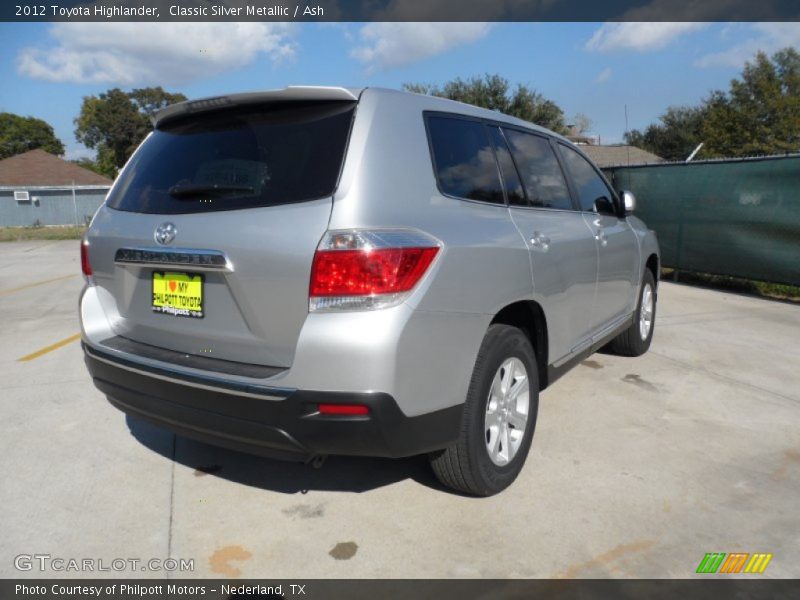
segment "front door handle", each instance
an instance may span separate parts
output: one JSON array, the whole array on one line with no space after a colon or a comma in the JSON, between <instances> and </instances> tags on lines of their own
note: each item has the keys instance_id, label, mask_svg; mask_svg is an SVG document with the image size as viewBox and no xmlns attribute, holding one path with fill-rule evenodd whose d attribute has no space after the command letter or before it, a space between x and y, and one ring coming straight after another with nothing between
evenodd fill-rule
<instances>
[{"instance_id":1,"label":"front door handle","mask_svg":"<svg viewBox=\"0 0 800 600\"><path fill-rule=\"evenodd\" d=\"M547 251L549 248L550 238L536 231L530 239L530 242L533 247L543 249L541 250Z\"/></svg>"}]
</instances>

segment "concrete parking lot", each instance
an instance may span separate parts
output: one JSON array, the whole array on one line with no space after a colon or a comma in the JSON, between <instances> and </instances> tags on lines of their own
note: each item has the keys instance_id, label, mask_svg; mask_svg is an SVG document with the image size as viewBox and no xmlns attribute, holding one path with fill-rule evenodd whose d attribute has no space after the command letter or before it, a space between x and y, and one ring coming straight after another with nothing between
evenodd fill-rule
<instances>
[{"instance_id":1,"label":"concrete parking lot","mask_svg":"<svg viewBox=\"0 0 800 600\"><path fill-rule=\"evenodd\" d=\"M774 555L764 577L800 577L800 519L800 306L662 282L652 351L638 360L595 354L542 394L533 447L520 479L502 495L484 500L458 496L439 488L422 457L398 461L331 457L321 470L252 457L188 441L129 418L110 406L89 381L78 342L77 296L81 286L78 241L0 243L0 452L2 524L0 528L0 577L42 577L42 572L15 570L14 556L40 553L63 558L194 559L194 577L689 577L707 552L766 552ZM136 570L108 574L129 577L163 577L165 572ZM85 577L91 573L48 573L44 575Z\"/></svg>"}]
</instances>

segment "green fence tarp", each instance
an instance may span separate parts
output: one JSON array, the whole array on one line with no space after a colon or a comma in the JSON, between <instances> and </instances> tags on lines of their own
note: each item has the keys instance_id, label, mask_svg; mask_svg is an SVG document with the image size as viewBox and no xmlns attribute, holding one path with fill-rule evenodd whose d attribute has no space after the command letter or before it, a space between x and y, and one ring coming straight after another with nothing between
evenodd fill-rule
<instances>
[{"instance_id":1,"label":"green fence tarp","mask_svg":"<svg viewBox=\"0 0 800 600\"><path fill-rule=\"evenodd\" d=\"M765 158L604 168L616 189L633 191L637 199L637 215L657 234L661 248L663 265L681 270L733 276L759 280L800 285L800 155Z\"/></svg>"}]
</instances>

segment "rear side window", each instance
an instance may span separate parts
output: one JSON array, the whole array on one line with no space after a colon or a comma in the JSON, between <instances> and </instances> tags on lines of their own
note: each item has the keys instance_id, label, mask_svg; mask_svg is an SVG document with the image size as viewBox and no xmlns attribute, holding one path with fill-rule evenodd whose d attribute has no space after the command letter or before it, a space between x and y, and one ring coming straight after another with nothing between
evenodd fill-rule
<instances>
[{"instance_id":1,"label":"rear side window","mask_svg":"<svg viewBox=\"0 0 800 600\"><path fill-rule=\"evenodd\" d=\"M428 116L427 123L433 155L434 168L439 186L443 193L457 197L503 204L505 203L494 152L483 123L464 119L435 116Z\"/></svg>"},{"instance_id":2,"label":"rear side window","mask_svg":"<svg viewBox=\"0 0 800 600\"><path fill-rule=\"evenodd\" d=\"M568 188L562 170L547 138L514 130L504 130L531 205L535 207L551 208L569 210L573 208Z\"/></svg>"},{"instance_id":3,"label":"rear side window","mask_svg":"<svg viewBox=\"0 0 800 600\"><path fill-rule=\"evenodd\" d=\"M152 133L126 167L107 202L111 208L126 211L163 214L193 213L248 208L312 200L333 195L344 156L355 104L350 101L262 106L211 113L166 124Z\"/></svg>"},{"instance_id":4,"label":"rear side window","mask_svg":"<svg viewBox=\"0 0 800 600\"><path fill-rule=\"evenodd\" d=\"M589 162L574 150L562 144L559 144L560 151L578 194L579 202L582 211L594 211L597 207L602 212L609 212L613 204L613 195L601 177Z\"/></svg>"}]
</instances>

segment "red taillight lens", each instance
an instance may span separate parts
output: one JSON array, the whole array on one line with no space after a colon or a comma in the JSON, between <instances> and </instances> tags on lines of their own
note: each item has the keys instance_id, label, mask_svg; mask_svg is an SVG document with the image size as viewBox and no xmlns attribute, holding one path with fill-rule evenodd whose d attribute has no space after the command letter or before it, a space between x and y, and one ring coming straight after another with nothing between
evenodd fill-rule
<instances>
[{"instance_id":1,"label":"red taillight lens","mask_svg":"<svg viewBox=\"0 0 800 600\"><path fill-rule=\"evenodd\" d=\"M367 405L349 404L318 404L318 410L320 414L329 415L339 415L356 416L369 414L369 409Z\"/></svg>"},{"instance_id":2,"label":"red taillight lens","mask_svg":"<svg viewBox=\"0 0 800 600\"><path fill-rule=\"evenodd\" d=\"M404 292L412 289L426 271L438 252L438 247L406 247L402 248L385 248L365 250L317 250L312 268L310 296L363 296Z\"/></svg>"},{"instance_id":3,"label":"red taillight lens","mask_svg":"<svg viewBox=\"0 0 800 600\"><path fill-rule=\"evenodd\" d=\"M92 277L92 270L89 259L88 252L88 241L84 240L81 243L81 265L82 271L84 276L88 277Z\"/></svg>"},{"instance_id":4,"label":"red taillight lens","mask_svg":"<svg viewBox=\"0 0 800 600\"><path fill-rule=\"evenodd\" d=\"M309 311L374 310L396 306L404 301L432 264L442 244L435 238L424 232L413 229L355 229L327 231L321 240L313 259L309 292Z\"/></svg>"}]
</instances>

